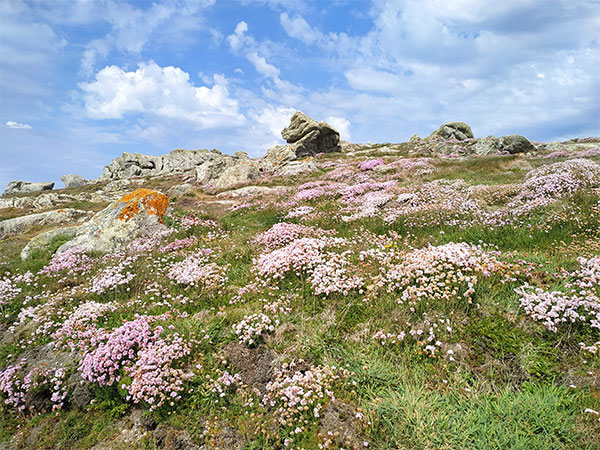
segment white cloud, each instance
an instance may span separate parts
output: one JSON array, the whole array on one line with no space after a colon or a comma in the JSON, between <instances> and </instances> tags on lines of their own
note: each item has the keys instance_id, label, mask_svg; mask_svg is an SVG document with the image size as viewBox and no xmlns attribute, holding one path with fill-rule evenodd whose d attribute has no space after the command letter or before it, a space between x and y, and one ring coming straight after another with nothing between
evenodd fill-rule
<instances>
[{"instance_id":1,"label":"white cloud","mask_svg":"<svg viewBox=\"0 0 600 450\"><path fill-rule=\"evenodd\" d=\"M340 134L340 138L349 141L352 139L350 131L351 122L345 118L330 116L325 119L325 121L334 127Z\"/></svg>"},{"instance_id":2,"label":"white cloud","mask_svg":"<svg viewBox=\"0 0 600 450\"><path fill-rule=\"evenodd\" d=\"M397 92L403 80L398 75L385 71L373 69L369 67L361 67L359 68L354 68L345 72L345 76L350 86L355 89L360 90L387 93Z\"/></svg>"},{"instance_id":3,"label":"white cloud","mask_svg":"<svg viewBox=\"0 0 600 450\"><path fill-rule=\"evenodd\" d=\"M259 113L252 114L250 117L253 121L259 124L270 132L274 136L279 139L281 139L281 131L289 125L290 119L293 114L296 110L292 108L277 107L269 106Z\"/></svg>"},{"instance_id":4,"label":"white cloud","mask_svg":"<svg viewBox=\"0 0 600 450\"><path fill-rule=\"evenodd\" d=\"M248 59L254 66L257 71L258 72L263 75L274 80L278 80L279 78L280 70L273 65L268 63L264 57L260 56L255 52L249 52L246 56Z\"/></svg>"},{"instance_id":5,"label":"white cloud","mask_svg":"<svg viewBox=\"0 0 600 450\"><path fill-rule=\"evenodd\" d=\"M176 43L180 47L193 40L194 33L205 26L199 13L214 4L216 0L183 0L152 3L149 8L137 8L126 2L116 2L112 0L99 0L94 2L78 1L73 8L63 12L64 7L51 7L47 13L52 22L75 25L84 25L92 23L105 22L110 26L110 30L101 38L89 41L82 56L81 65L82 71L88 75L92 74L98 58L106 58L113 50L138 55L145 49L151 40L162 45L172 45ZM207 28L207 32L216 38L215 31Z\"/></svg>"},{"instance_id":6,"label":"white cloud","mask_svg":"<svg viewBox=\"0 0 600 450\"><path fill-rule=\"evenodd\" d=\"M32 126L28 125L29 124L20 123L13 121L7 121L5 124L7 127L15 129L32 129Z\"/></svg>"},{"instance_id":7,"label":"white cloud","mask_svg":"<svg viewBox=\"0 0 600 450\"><path fill-rule=\"evenodd\" d=\"M247 36L245 33L248 31L248 26L246 22L240 21L236 26L233 34L230 35L226 38L232 50L235 52L239 51L242 47L246 45L252 41L252 38Z\"/></svg>"},{"instance_id":8,"label":"white cloud","mask_svg":"<svg viewBox=\"0 0 600 450\"><path fill-rule=\"evenodd\" d=\"M143 114L193 122L198 128L209 128L240 125L246 120L239 111L238 102L230 97L226 78L221 75L214 75L214 85L210 87L203 86L197 87L190 82L189 74L174 66L160 67L154 61L140 64L136 72L127 72L116 66L107 66L96 74L95 81L79 84L84 94L85 106L88 117L100 119L120 119L129 114Z\"/></svg>"}]
</instances>

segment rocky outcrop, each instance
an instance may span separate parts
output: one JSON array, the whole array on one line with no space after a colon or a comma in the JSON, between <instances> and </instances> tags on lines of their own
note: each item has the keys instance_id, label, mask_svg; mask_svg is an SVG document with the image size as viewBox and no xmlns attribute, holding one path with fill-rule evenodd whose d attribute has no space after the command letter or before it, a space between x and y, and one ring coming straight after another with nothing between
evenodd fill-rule
<instances>
[{"instance_id":1,"label":"rocky outcrop","mask_svg":"<svg viewBox=\"0 0 600 450\"><path fill-rule=\"evenodd\" d=\"M209 168L218 174L212 174L210 178L214 179L218 178L219 173L243 159L247 159L247 155L241 151L234 156L225 155L216 150L187 150L177 149L166 155L160 156L144 155L136 153L125 153L120 157L116 158L105 168L100 180L110 180L130 178L136 176L166 176L185 173L192 173L197 169L202 167Z\"/></svg>"},{"instance_id":2,"label":"rocky outcrop","mask_svg":"<svg viewBox=\"0 0 600 450\"><path fill-rule=\"evenodd\" d=\"M339 134L335 129L325 122L318 122L300 111L296 111L291 118L290 125L281 131L282 136L295 152L296 158L302 158L308 156L312 156L319 153L327 153L340 151L339 142Z\"/></svg>"},{"instance_id":3,"label":"rocky outcrop","mask_svg":"<svg viewBox=\"0 0 600 450\"><path fill-rule=\"evenodd\" d=\"M536 149L532 143L524 137L519 135L507 135L509 136L504 136L498 139L498 146L501 151L507 152L511 154L524 153L531 151L535 151Z\"/></svg>"},{"instance_id":4,"label":"rocky outcrop","mask_svg":"<svg viewBox=\"0 0 600 450\"><path fill-rule=\"evenodd\" d=\"M470 126L463 122L451 122L443 125L436 131L432 135L439 136L447 140L452 139L462 141L468 139L472 139L474 136L472 130Z\"/></svg>"},{"instance_id":5,"label":"rocky outcrop","mask_svg":"<svg viewBox=\"0 0 600 450\"><path fill-rule=\"evenodd\" d=\"M23 181L11 181L7 186L4 192L3 191L3 196L19 194L37 192L41 191L52 190L54 186L54 182L37 182L35 183Z\"/></svg>"},{"instance_id":6,"label":"rocky outcrop","mask_svg":"<svg viewBox=\"0 0 600 450\"><path fill-rule=\"evenodd\" d=\"M77 246L83 246L91 250L107 253L122 249L131 242L139 237L152 235L165 229L162 223L162 218L166 212L169 202L165 194L149 189L137 189L96 214L86 223L81 226L74 239L62 245L57 251L59 253Z\"/></svg>"},{"instance_id":7,"label":"rocky outcrop","mask_svg":"<svg viewBox=\"0 0 600 450\"><path fill-rule=\"evenodd\" d=\"M7 236L20 234L25 232L31 228L36 226L57 225L73 224L88 216L89 212L73 209L62 209L51 211L23 216L11 219L0 221L0 239Z\"/></svg>"},{"instance_id":8,"label":"rocky outcrop","mask_svg":"<svg viewBox=\"0 0 600 450\"><path fill-rule=\"evenodd\" d=\"M174 185L166 191L167 196L171 198L178 197L182 196L191 192L193 188L192 184L186 183L182 184Z\"/></svg>"},{"instance_id":9,"label":"rocky outcrop","mask_svg":"<svg viewBox=\"0 0 600 450\"><path fill-rule=\"evenodd\" d=\"M29 242L23 249L20 255L22 260L29 258L32 254L34 252L38 250L47 250L54 239L58 237L68 238L70 239L75 237L80 227L76 226L72 227L59 228L42 233L36 236L32 239Z\"/></svg>"},{"instance_id":10,"label":"rocky outcrop","mask_svg":"<svg viewBox=\"0 0 600 450\"><path fill-rule=\"evenodd\" d=\"M66 174L61 177L61 181L65 184L65 188L71 188L80 187L85 185L89 183L89 180L86 179L78 175L74 174Z\"/></svg>"},{"instance_id":11,"label":"rocky outcrop","mask_svg":"<svg viewBox=\"0 0 600 450\"><path fill-rule=\"evenodd\" d=\"M214 183L214 187L221 188L250 182L259 178L261 175L258 169L254 165L254 163L248 162L239 163L230 167L223 171L219 177Z\"/></svg>"}]
</instances>

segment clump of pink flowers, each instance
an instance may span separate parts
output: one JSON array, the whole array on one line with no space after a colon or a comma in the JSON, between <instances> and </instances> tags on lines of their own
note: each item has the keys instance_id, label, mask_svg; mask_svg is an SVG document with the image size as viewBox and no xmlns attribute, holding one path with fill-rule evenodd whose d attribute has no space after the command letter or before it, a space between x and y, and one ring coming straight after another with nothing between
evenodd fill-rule
<instances>
[{"instance_id":1,"label":"clump of pink flowers","mask_svg":"<svg viewBox=\"0 0 600 450\"><path fill-rule=\"evenodd\" d=\"M66 271L73 272L85 272L89 270L93 267L95 260L87 255L88 248L81 246L77 246L57 254L53 255L48 265L43 268L39 273L51 275Z\"/></svg>"},{"instance_id":2,"label":"clump of pink flowers","mask_svg":"<svg viewBox=\"0 0 600 450\"><path fill-rule=\"evenodd\" d=\"M308 236L317 237L325 235L332 234L332 232L309 226L290 223L277 223L268 230L257 235L254 242L268 250L273 250L284 246L297 239Z\"/></svg>"},{"instance_id":3,"label":"clump of pink flowers","mask_svg":"<svg viewBox=\"0 0 600 450\"><path fill-rule=\"evenodd\" d=\"M126 400L131 400L135 403L144 402L149 403L151 411L163 405L167 402L174 402L181 399L181 393L184 389L184 383L194 376L193 372L174 367L174 363L190 354L191 347L177 332L164 338L160 338L142 348L137 355L137 359L133 365L123 367L125 372L131 379L130 384L124 383L121 387L129 392Z\"/></svg>"},{"instance_id":4,"label":"clump of pink flowers","mask_svg":"<svg viewBox=\"0 0 600 450\"><path fill-rule=\"evenodd\" d=\"M154 318L147 316L141 316L127 322L104 336L101 343L96 347L85 352L81 361L79 369L83 378L88 381L97 383L101 386L107 385L109 386L120 380L120 371L122 367L132 365L136 359L137 351L144 348L157 341L160 335L164 330L160 325L153 329L150 325Z\"/></svg>"},{"instance_id":5,"label":"clump of pink flowers","mask_svg":"<svg viewBox=\"0 0 600 450\"><path fill-rule=\"evenodd\" d=\"M377 159L367 160L360 163L358 167L362 171L366 171L371 170L376 167L385 164L385 160L379 158Z\"/></svg>"},{"instance_id":6,"label":"clump of pink flowers","mask_svg":"<svg viewBox=\"0 0 600 450\"><path fill-rule=\"evenodd\" d=\"M211 249L199 249L179 262L172 263L169 267L167 273L167 277L176 283L200 287L207 289L216 289L223 285L225 281L225 267L221 267L214 263L208 263L209 258L213 252Z\"/></svg>"},{"instance_id":7,"label":"clump of pink flowers","mask_svg":"<svg viewBox=\"0 0 600 450\"><path fill-rule=\"evenodd\" d=\"M61 409L64 405L64 401L67 395L67 378L68 372L65 367L43 367L35 366L25 374L23 370L27 359L23 359L14 365L10 365L0 371L0 390L6 397L5 404L23 412L27 409L27 396L29 392L46 390L52 393L50 399L52 406L52 410ZM31 410L30 412L44 412Z\"/></svg>"},{"instance_id":8,"label":"clump of pink flowers","mask_svg":"<svg viewBox=\"0 0 600 450\"><path fill-rule=\"evenodd\" d=\"M159 251L162 253L166 253L175 251L195 246L198 242L198 239L194 236L189 236L189 237L181 239L176 240L160 248Z\"/></svg>"},{"instance_id":9,"label":"clump of pink flowers","mask_svg":"<svg viewBox=\"0 0 600 450\"><path fill-rule=\"evenodd\" d=\"M415 305L423 300L446 302L456 299L463 299L471 303L479 275L488 276L501 264L495 258L487 253L480 247L465 243L449 243L441 246L431 246L413 251L403 256L401 263L391 267L378 283L389 291L401 291L399 302L407 302L411 305Z\"/></svg>"},{"instance_id":10,"label":"clump of pink flowers","mask_svg":"<svg viewBox=\"0 0 600 450\"><path fill-rule=\"evenodd\" d=\"M567 275L570 281L565 284L566 292L560 291L547 291L540 288L533 288L526 284L515 291L521 295L520 302L523 309L531 318L541 322L548 330L556 332L561 325L569 323L573 324L577 323L589 328L600 330L600 257L588 258L578 258L580 269Z\"/></svg>"},{"instance_id":11,"label":"clump of pink flowers","mask_svg":"<svg viewBox=\"0 0 600 450\"><path fill-rule=\"evenodd\" d=\"M251 347L259 343L267 333L272 333L279 324L279 320L271 318L265 314L260 313L245 316L243 320L232 327L239 338L239 342Z\"/></svg>"},{"instance_id":12,"label":"clump of pink flowers","mask_svg":"<svg viewBox=\"0 0 600 450\"><path fill-rule=\"evenodd\" d=\"M265 405L276 409L277 419L281 425L295 427L300 424L304 424L306 420L318 418L324 405L335 398L333 391L333 384L342 377L347 376L347 371L337 371L335 367L323 366L313 366L306 370L295 370L296 366L294 363L284 365L283 369L277 373L273 381L268 383L262 400ZM294 430L294 434L302 433L302 428L298 427Z\"/></svg>"}]
</instances>

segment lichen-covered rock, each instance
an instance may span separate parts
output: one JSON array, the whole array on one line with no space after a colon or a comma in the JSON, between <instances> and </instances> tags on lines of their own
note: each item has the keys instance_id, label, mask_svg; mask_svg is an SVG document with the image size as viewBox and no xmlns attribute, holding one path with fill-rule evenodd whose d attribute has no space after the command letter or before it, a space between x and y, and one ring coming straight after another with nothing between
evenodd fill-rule
<instances>
[{"instance_id":1,"label":"lichen-covered rock","mask_svg":"<svg viewBox=\"0 0 600 450\"><path fill-rule=\"evenodd\" d=\"M253 163L246 162L246 163L237 164L226 169L214 183L214 187L218 188L222 188L230 186L249 182L260 178L260 173Z\"/></svg>"},{"instance_id":2,"label":"lichen-covered rock","mask_svg":"<svg viewBox=\"0 0 600 450\"><path fill-rule=\"evenodd\" d=\"M52 190L54 186L54 182L38 182L34 183L25 181L11 181L7 186L4 192L3 191L3 196L10 195L43 191L48 190Z\"/></svg>"},{"instance_id":3,"label":"lichen-covered rock","mask_svg":"<svg viewBox=\"0 0 600 450\"><path fill-rule=\"evenodd\" d=\"M519 135L507 135L509 136L504 136L498 139L498 146L500 150L505 151L511 154L523 153L536 150L535 146L528 140L524 137Z\"/></svg>"},{"instance_id":4,"label":"lichen-covered rock","mask_svg":"<svg viewBox=\"0 0 600 450\"><path fill-rule=\"evenodd\" d=\"M104 252L113 252L121 249L138 237L151 235L163 229L162 218L166 213L169 203L167 196L157 191L148 189L137 189L99 212L80 228L75 238L61 246L56 252L60 253L76 246L83 246L95 251Z\"/></svg>"},{"instance_id":5,"label":"lichen-covered rock","mask_svg":"<svg viewBox=\"0 0 600 450\"><path fill-rule=\"evenodd\" d=\"M186 183L183 184L175 185L168 189L166 193L169 197L179 197L191 192L193 188L192 184Z\"/></svg>"},{"instance_id":6,"label":"lichen-covered rock","mask_svg":"<svg viewBox=\"0 0 600 450\"><path fill-rule=\"evenodd\" d=\"M78 225L73 227L58 228L39 234L29 241L29 242L23 249L20 255L22 260L28 259L35 250L44 250L48 248L54 238L61 237L71 238L75 237L80 228Z\"/></svg>"},{"instance_id":7,"label":"lichen-covered rock","mask_svg":"<svg viewBox=\"0 0 600 450\"><path fill-rule=\"evenodd\" d=\"M89 180L85 179L85 178L75 174L66 174L61 177L61 181L65 184L65 188L71 188L80 187L85 185L89 183Z\"/></svg>"},{"instance_id":8,"label":"lichen-covered rock","mask_svg":"<svg viewBox=\"0 0 600 450\"><path fill-rule=\"evenodd\" d=\"M448 140L451 139L455 139L460 141L473 138L474 136L472 130L470 126L463 122L451 122L443 125L436 131L431 135L436 135Z\"/></svg>"},{"instance_id":9,"label":"lichen-covered rock","mask_svg":"<svg viewBox=\"0 0 600 450\"><path fill-rule=\"evenodd\" d=\"M23 233L35 226L60 225L73 224L88 216L89 212L69 208L28 215L2 221L0 221L0 239L9 236Z\"/></svg>"},{"instance_id":10,"label":"lichen-covered rock","mask_svg":"<svg viewBox=\"0 0 600 450\"><path fill-rule=\"evenodd\" d=\"M335 129L325 122L318 122L300 111L296 111L291 118L289 126L282 130L282 136L294 151L297 158L302 158L308 156L312 156L318 153L327 153L340 151L339 142L339 134Z\"/></svg>"}]
</instances>

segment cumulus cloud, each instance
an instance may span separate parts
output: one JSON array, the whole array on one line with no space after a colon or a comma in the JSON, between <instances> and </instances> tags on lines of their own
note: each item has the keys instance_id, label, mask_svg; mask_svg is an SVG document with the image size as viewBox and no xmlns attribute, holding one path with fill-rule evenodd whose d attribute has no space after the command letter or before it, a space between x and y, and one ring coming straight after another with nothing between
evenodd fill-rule
<instances>
[{"instance_id":1,"label":"cumulus cloud","mask_svg":"<svg viewBox=\"0 0 600 450\"><path fill-rule=\"evenodd\" d=\"M350 127L351 125L350 121L344 118L332 116L330 116L325 119L325 121L334 127L340 134L340 138L348 141L352 139L350 131Z\"/></svg>"},{"instance_id":2,"label":"cumulus cloud","mask_svg":"<svg viewBox=\"0 0 600 450\"><path fill-rule=\"evenodd\" d=\"M81 67L84 73L91 75L99 58L106 58L113 50L133 54L140 54L151 41L164 45L172 45L176 42L179 47L192 40L191 36L204 26L200 13L214 4L216 0L183 0L152 3L149 8L136 7L127 2L117 2L110 0L100 0L92 2L79 1L65 12L63 7L50 7L47 14L53 22L74 25L85 25L92 23L104 22L109 25L109 30L103 37L92 40L86 46L81 59ZM214 35L215 30L207 29L208 33Z\"/></svg>"},{"instance_id":3,"label":"cumulus cloud","mask_svg":"<svg viewBox=\"0 0 600 450\"><path fill-rule=\"evenodd\" d=\"M239 111L238 102L229 95L226 77L215 74L213 87L202 86L196 87L191 83L189 74L174 66L160 67L154 61L141 63L136 71L128 72L116 66L108 66L98 72L92 82L79 85L84 94L86 112L89 117L99 119L119 119L131 114L143 114L193 122L198 128L209 128L239 125L245 121L244 117Z\"/></svg>"},{"instance_id":4,"label":"cumulus cloud","mask_svg":"<svg viewBox=\"0 0 600 450\"><path fill-rule=\"evenodd\" d=\"M276 138L281 139L281 131L289 125L290 119L295 111L294 108L277 107L269 106L258 113L254 113L250 117L253 121L261 125L271 133Z\"/></svg>"},{"instance_id":5,"label":"cumulus cloud","mask_svg":"<svg viewBox=\"0 0 600 450\"><path fill-rule=\"evenodd\" d=\"M5 124L7 127L15 129L32 129L32 126L28 125L29 124L20 123L13 121L7 121Z\"/></svg>"}]
</instances>

